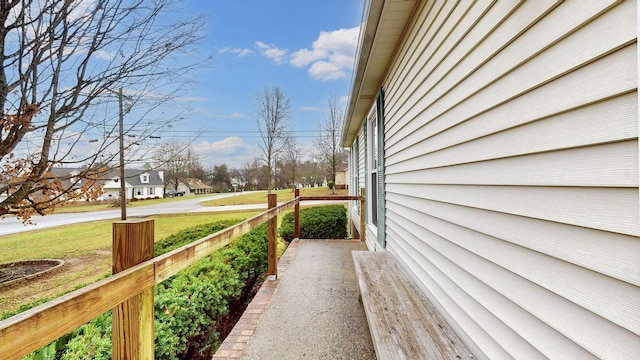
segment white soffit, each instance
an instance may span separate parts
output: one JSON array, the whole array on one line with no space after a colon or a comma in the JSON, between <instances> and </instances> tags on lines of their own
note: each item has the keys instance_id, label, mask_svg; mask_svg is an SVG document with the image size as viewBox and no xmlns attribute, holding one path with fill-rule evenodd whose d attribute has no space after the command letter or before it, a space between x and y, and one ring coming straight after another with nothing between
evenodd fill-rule
<instances>
[{"instance_id":1,"label":"white soffit","mask_svg":"<svg viewBox=\"0 0 640 360\"><path fill-rule=\"evenodd\" d=\"M419 0L370 0L365 6L366 18L360 33L357 56L353 77L350 98L343 127L342 145L346 147L351 146L359 129L379 90L382 80L402 36L407 23L416 4Z\"/></svg>"}]
</instances>

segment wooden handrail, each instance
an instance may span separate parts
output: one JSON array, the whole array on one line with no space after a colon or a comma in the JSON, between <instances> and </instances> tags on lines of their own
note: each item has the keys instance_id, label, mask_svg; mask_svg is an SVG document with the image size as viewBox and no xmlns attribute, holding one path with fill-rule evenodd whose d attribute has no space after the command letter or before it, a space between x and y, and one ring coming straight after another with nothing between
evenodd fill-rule
<instances>
[{"instance_id":1,"label":"wooden handrail","mask_svg":"<svg viewBox=\"0 0 640 360\"><path fill-rule=\"evenodd\" d=\"M336 195L327 195L325 196L303 196L299 197L300 201L311 201L315 200L319 201L332 200L336 201L357 200L361 200L361 196Z\"/></svg>"},{"instance_id":2,"label":"wooden handrail","mask_svg":"<svg viewBox=\"0 0 640 360\"><path fill-rule=\"evenodd\" d=\"M303 201L316 200L362 200L362 196L323 196L321 197L297 197L251 218L150 260L141 263L121 272L43 304L0 322L0 357L7 360L19 359L61 337L98 316L174 275L260 225Z\"/></svg>"}]
</instances>

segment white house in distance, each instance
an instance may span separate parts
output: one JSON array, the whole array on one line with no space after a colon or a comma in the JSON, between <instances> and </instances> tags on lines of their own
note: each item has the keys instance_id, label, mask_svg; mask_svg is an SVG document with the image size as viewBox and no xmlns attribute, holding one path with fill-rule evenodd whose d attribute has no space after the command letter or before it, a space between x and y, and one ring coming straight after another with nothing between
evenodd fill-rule
<instances>
[{"instance_id":1,"label":"white house in distance","mask_svg":"<svg viewBox=\"0 0 640 360\"><path fill-rule=\"evenodd\" d=\"M478 359L640 359L640 235L638 151L638 13L636 1L515 1L463 1L367 0L351 94L344 125L342 145L350 148L350 194L358 194L360 188L366 188L367 209L351 208L351 220L359 228L359 211L365 211L368 249L391 252Z\"/></svg>"},{"instance_id":2,"label":"white house in distance","mask_svg":"<svg viewBox=\"0 0 640 360\"><path fill-rule=\"evenodd\" d=\"M164 198L164 176L162 170L143 170L125 169L125 193L127 199L143 199ZM104 193L101 197L105 200L114 199L118 199L121 184L119 175L114 174L103 186Z\"/></svg>"},{"instance_id":3,"label":"white house in distance","mask_svg":"<svg viewBox=\"0 0 640 360\"><path fill-rule=\"evenodd\" d=\"M206 184L201 180L196 178L183 178L178 180L178 186L176 190L170 185L167 186L167 190L174 190L182 192L186 195L190 195L209 194L214 192L214 188Z\"/></svg>"}]
</instances>

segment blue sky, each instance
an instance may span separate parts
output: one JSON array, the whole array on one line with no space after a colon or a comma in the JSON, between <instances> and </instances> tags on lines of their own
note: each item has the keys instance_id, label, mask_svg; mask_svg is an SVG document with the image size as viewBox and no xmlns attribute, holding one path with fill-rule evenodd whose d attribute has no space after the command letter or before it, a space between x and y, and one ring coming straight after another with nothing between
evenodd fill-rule
<instances>
[{"instance_id":1,"label":"blue sky","mask_svg":"<svg viewBox=\"0 0 640 360\"><path fill-rule=\"evenodd\" d=\"M293 0L187 0L183 11L188 14L203 13L207 18L203 41L199 45L198 57L211 57L211 66L197 70L196 82L192 83L182 95L190 99L190 115L174 126L170 134L162 133L163 139L173 138L187 142L199 129L204 132L191 144L205 167L224 164L238 168L260 155L257 144L260 140L257 131L256 94L266 87L279 86L290 98L292 109L290 127L298 143L307 149L305 153L309 155L320 123L324 121L327 101L332 96L340 98L344 107L350 90L352 69L358 37L363 5L361 0L331 0L315 1Z\"/></svg>"}]
</instances>

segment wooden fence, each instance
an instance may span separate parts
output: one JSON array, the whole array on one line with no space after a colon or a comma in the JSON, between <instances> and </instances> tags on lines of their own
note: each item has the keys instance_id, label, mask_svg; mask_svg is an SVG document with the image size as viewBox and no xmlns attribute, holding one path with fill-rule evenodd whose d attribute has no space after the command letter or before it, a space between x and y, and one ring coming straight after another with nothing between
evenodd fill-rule
<instances>
[{"instance_id":1,"label":"wooden fence","mask_svg":"<svg viewBox=\"0 0 640 360\"><path fill-rule=\"evenodd\" d=\"M153 257L153 220L127 220L113 223L113 271L114 275L0 322L0 358L8 360L19 359L61 337L109 310L113 309L112 359L154 359L153 300L154 286L214 252L263 223L268 222L269 243L268 248L268 273L270 280L277 277L276 239L277 233L277 215L290 208L295 207L295 237L300 238L299 207L301 201L314 200L334 201L357 200L361 201L361 213L364 214L364 196L300 197L296 188L295 198L277 207L276 194L268 194L268 210L247 220L203 238L158 257ZM364 241L364 221L360 221L360 238Z\"/></svg>"}]
</instances>

